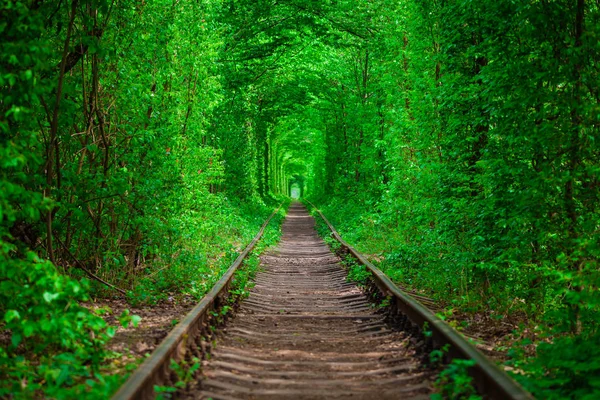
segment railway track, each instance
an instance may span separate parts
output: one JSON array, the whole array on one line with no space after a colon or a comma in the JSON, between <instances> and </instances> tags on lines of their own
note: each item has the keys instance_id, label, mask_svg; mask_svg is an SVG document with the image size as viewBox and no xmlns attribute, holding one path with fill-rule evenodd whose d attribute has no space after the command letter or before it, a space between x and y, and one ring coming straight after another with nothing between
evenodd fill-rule
<instances>
[{"instance_id":1,"label":"railway track","mask_svg":"<svg viewBox=\"0 0 600 400\"><path fill-rule=\"evenodd\" d=\"M339 266L339 260L316 233L313 219L301 204L291 205L282 228L283 236L277 248L261 258L263 270L255 277L256 284L247 299L243 301L235 318L221 334L212 357L203 367L204 378L186 398L202 398L225 399L241 398L250 399L323 399L327 398L382 399L406 399L427 398L431 385L431 373L423 370L415 359L406 333L393 331L384 321L383 315L376 313L365 296L354 284L346 282L346 272Z\"/></svg>"},{"instance_id":2,"label":"railway track","mask_svg":"<svg viewBox=\"0 0 600 400\"><path fill-rule=\"evenodd\" d=\"M212 293L217 301L205 301L205 306L193 310L173 337L168 352L164 348L160 357L153 354L119 391L113 399L153 398L152 385L170 383L177 379L165 367L170 359L189 360L194 356L203 358L201 374L175 397L186 399L322 399L350 397L354 399L426 399L431 392L434 373L421 364L424 350L447 344L452 345L448 357L471 358L477 363L471 371L478 389L490 399L529 399L529 395L454 331L419 303L393 285L385 276L342 240L326 219L322 216L342 245L372 272L374 287L380 289L380 296L391 298L391 305L384 309L374 306L360 289L346 280L346 272L340 265L340 260L316 233L314 219L301 203L293 203L282 227L283 235L278 247L261 257L262 270L257 275L249 297L241 302L233 319L215 333L210 327L216 322L210 319L210 309L217 309L223 304L222 293L227 285ZM422 339L422 327L432 331L428 339ZM414 345L415 341L421 343L418 350ZM213 348L207 344L211 341L217 345Z\"/></svg>"}]
</instances>

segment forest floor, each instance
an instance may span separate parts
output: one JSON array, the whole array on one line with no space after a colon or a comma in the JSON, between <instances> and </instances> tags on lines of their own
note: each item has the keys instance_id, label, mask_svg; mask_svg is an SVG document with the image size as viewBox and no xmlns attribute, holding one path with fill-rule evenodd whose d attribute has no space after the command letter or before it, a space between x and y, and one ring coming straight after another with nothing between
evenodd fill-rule
<instances>
[{"instance_id":1,"label":"forest floor","mask_svg":"<svg viewBox=\"0 0 600 400\"><path fill-rule=\"evenodd\" d=\"M168 334L196 303L191 297L179 300L169 297L166 301L153 305L145 305L137 307L133 307L126 301L122 299L100 299L92 303L85 305L96 313L102 316L109 325L118 327L114 336L107 344L107 351L114 352L110 367L111 373L120 373L130 364L140 362L155 349ZM141 320L136 326L129 324L126 328L119 323L119 317L125 310L129 310L130 314L139 316Z\"/></svg>"},{"instance_id":2,"label":"forest floor","mask_svg":"<svg viewBox=\"0 0 600 400\"><path fill-rule=\"evenodd\" d=\"M512 332L518 329L520 322L518 318L507 317L501 320L490 317L489 313L480 312L475 313L464 311L459 311L454 313L451 317L446 319L448 323L466 337L472 340L478 349L492 359L499 362L503 362L508 359L507 350L515 340Z\"/></svg>"}]
</instances>

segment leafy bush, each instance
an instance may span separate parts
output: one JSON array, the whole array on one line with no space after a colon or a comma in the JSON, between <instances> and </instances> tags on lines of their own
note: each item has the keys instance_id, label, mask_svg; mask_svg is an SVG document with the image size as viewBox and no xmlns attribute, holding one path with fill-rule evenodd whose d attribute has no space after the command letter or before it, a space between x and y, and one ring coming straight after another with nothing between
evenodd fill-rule
<instances>
[{"instance_id":1,"label":"leafy bush","mask_svg":"<svg viewBox=\"0 0 600 400\"><path fill-rule=\"evenodd\" d=\"M106 354L103 346L114 333L114 329L107 326L104 320L78 303L89 300L88 285L85 280L77 281L62 274L50 263L29 252L26 259L9 258L3 255L0 264L0 311L3 316L2 327L10 332L11 340L7 347L0 349L0 397L7 396L32 397L42 391L47 397L65 397L67 388L82 384L86 379L95 378Z\"/></svg>"},{"instance_id":2,"label":"leafy bush","mask_svg":"<svg viewBox=\"0 0 600 400\"><path fill-rule=\"evenodd\" d=\"M468 373L468 369L476 363L472 360L454 359L439 375L434 385L440 390L431 396L432 400L440 400L444 399L457 400L482 400L481 396L477 395L473 383L473 378Z\"/></svg>"},{"instance_id":3,"label":"leafy bush","mask_svg":"<svg viewBox=\"0 0 600 400\"><path fill-rule=\"evenodd\" d=\"M525 375L514 375L536 398L554 400L570 398L575 399L590 400L600 398L600 346L600 331L592 334L586 335L559 337L550 343L544 342L537 345L536 356L515 364L525 371Z\"/></svg>"}]
</instances>

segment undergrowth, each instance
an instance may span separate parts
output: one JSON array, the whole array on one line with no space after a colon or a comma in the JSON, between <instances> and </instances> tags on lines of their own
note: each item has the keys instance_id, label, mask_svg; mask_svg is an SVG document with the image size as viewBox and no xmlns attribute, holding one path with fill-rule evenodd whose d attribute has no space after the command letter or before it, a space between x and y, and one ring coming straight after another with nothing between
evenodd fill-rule
<instances>
[{"instance_id":1,"label":"undergrowth","mask_svg":"<svg viewBox=\"0 0 600 400\"><path fill-rule=\"evenodd\" d=\"M109 352L104 348L116 332L116 328L108 325L100 315L81 305L95 298L114 295L110 290L86 279L64 275L52 264L28 252L27 267L21 265L26 261L4 258L0 264L0 276L10 274L10 279L0 281L0 297L4 316L2 327L10 336L10 342L0 348L0 398L29 398L38 397L64 399L109 398L124 381L137 364L119 367L119 373L115 374L113 361L119 359L120 354ZM162 255L145 266L145 274L127 294L131 305L157 304L170 296L181 299L184 295L198 301L211 288L250 241L273 208L265 206L238 205L222 202L220 207L205 210L203 215L198 211L190 214L188 210L178 217L183 234L174 242L167 240L156 244ZM246 293L249 280L258 267L258 255L265 247L277 242L285 209L283 206L266 229L263 237L235 277L234 289ZM119 319L122 325L137 324L140 318L125 311Z\"/></svg>"},{"instance_id":2,"label":"undergrowth","mask_svg":"<svg viewBox=\"0 0 600 400\"><path fill-rule=\"evenodd\" d=\"M468 369L474 365L475 361L471 360L455 359L441 371L434 385L438 392L431 395L431 400L441 400L445 399L458 400L482 400L481 396L477 395L476 391L473 385L473 379L468 373Z\"/></svg>"},{"instance_id":3,"label":"undergrowth","mask_svg":"<svg viewBox=\"0 0 600 400\"><path fill-rule=\"evenodd\" d=\"M169 296L188 296L195 300L202 298L214 285L239 254L256 234L257 229L273 210L275 203L268 206L239 202L239 200L227 200L223 195L209 197L201 209L185 210L174 218L174 231L178 232L177 240L164 242L160 242L159 238L155 238L161 254L144 266L147 272L142 278L137 279L128 295L129 302L135 305L146 304L155 304L164 300Z\"/></svg>"},{"instance_id":4,"label":"undergrowth","mask_svg":"<svg viewBox=\"0 0 600 400\"><path fill-rule=\"evenodd\" d=\"M558 285L563 278L547 276L532 293L529 285L530 273L527 267L511 270L504 280L490 272L483 283L464 252L447 244L435 247L436 238L424 236L413 242L407 241L405 235L385 215L361 204L357 199L353 201L333 199L321 209L344 239L364 254L389 277L400 285L425 294L446 305L446 314L474 315L483 313L489 318L500 320L510 318L520 321L519 326L503 338L501 351L507 349L509 358L505 363L515 379L536 397L547 399L594 399L600 397L600 355L597 344L600 340L591 293L567 290L557 291L550 286L555 278ZM463 382L461 369L465 366L454 363L441 375L438 384L445 398L474 398L474 393L454 394L455 389L462 393ZM590 308L578 309L579 327L575 325L571 305L583 300L590 301ZM329 230L324 223L318 223L319 234L329 238ZM350 264L350 274L360 281L362 272Z\"/></svg>"},{"instance_id":5,"label":"undergrowth","mask_svg":"<svg viewBox=\"0 0 600 400\"><path fill-rule=\"evenodd\" d=\"M273 218L265 230L261 239L250 253L244 260L242 264L237 270L234 275L229 293L228 304L224 306L218 311L214 311L213 315L219 321L229 313L235 302L247 297L253 285L252 280L259 270L260 264L260 255L268 248L278 243L281 235L281 226L286 214L285 211L289 205L286 201L281 209ZM158 394L157 399L171 399L177 391L185 387L194 379L194 375L200 367L199 359L194 359L191 364L184 362L178 363L172 360L171 363L171 370L175 372L178 381L172 386L155 386L155 392Z\"/></svg>"}]
</instances>

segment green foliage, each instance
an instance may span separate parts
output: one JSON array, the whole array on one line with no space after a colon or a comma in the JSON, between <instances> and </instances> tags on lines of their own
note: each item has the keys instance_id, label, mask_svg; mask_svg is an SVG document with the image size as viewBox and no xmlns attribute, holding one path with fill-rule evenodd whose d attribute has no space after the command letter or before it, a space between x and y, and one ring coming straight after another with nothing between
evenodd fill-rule
<instances>
[{"instance_id":1,"label":"green foliage","mask_svg":"<svg viewBox=\"0 0 600 400\"><path fill-rule=\"evenodd\" d=\"M154 391L157 395L157 399L160 400L172 399L177 391L177 387L169 386L163 386L155 385L154 387Z\"/></svg>"},{"instance_id":2,"label":"green foliage","mask_svg":"<svg viewBox=\"0 0 600 400\"><path fill-rule=\"evenodd\" d=\"M89 282L81 277L96 276L126 290L131 304L150 304L186 295L200 298L215 283L271 211L274 203L269 191L258 192L257 182L246 182L249 195L242 202L236 190L245 185L229 186L224 183L238 154L247 154L252 142L237 148L235 155L219 142L232 136L217 125L213 113L224 100L222 88L228 82L216 64L222 47L221 2L211 1L174 3L162 1L145 4L128 1L115 5L107 1L80 1L60 2L3 1L0 5L0 200L0 328L11 334L11 343L1 344L0 394L60 398L82 397L107 398L124 377L107 375L105 344L116 330L80 304L93 297L112 296L115 291L94 280ZM140 318L126 313L119 318L121 325L136 325ZM259 166L269 161L260 153L251 160Z\"/></svg>"},{"instance_id":3,"label":"green foliage","mask_svg":"<svg viewBox=\"0 0 600 400\"><path fill-rule=\"evenodd\" d=\"M131 325L136 328L141 320L141 317L140 317L136 315L131 315L129 309L125 309L118 318L119 322L123 328L126 328Z\"/></svg>"},{"instance_id":4,"label":"green foliage","mask_svg":"<svg viewBox=\"0 0 600 400\"><path fill-rule=\"evenodd\" d=\"M430 362L433 367L437 367L441 366L444 360L444 358L450 347L450 346L451 345L447 344L441 348L433 350L431 352L429 355L429 360Z\"/></svg>"},{"instance_id":5,"label":"green foliage","mask_svg":"<svg viewBox=\"0 0 600 400\"><path fill-rule=\"evenodd\" d=\"M589 335L582 335L574 337L559 337L551 343L540 343L537 349L536 357L523 362L516 362L515 365L524 369L527 375L518 375L514 376L537 398L554 399L572 398L577 399L592 399L600 397L600 351L597 344L600 339L600 334L596 332Z\"/></svg>"},{"instance_id":6,"label":"green foliage","mask_svg":"<svg viewBox=\"0 0 600 400\"><path fill-rule=\"evenodd\" d=\"M82 276L96 276L124 289L132 304L151 304L189 294L198 299L215 283L267 216L278 196L289 194L292 184L318 203L346 239L369 255L392 279L427 292L461 310L484 311L497 318L518 314L541 326L556 342L582 349L598 332L599 244L598 87L600 12L597 3L578 1L387 1L289 2L192 0L112 3L105 1L38 2L6 0L0 4L0 269L2 327L11 332L14 343L1 354L10 366L1 381L19 386L27 369L27 390L35 391L46 372L56 387L77 386L83 379L115 385L97 374L108 329L99 318L78 305L90 296L112 296L114 291L97 282L85 283ZM577 384L579 371L567 354L540 346L539 358L555 361L521 367L533 376L561 379L567 391L594 387L595 383ZM80 371L65 380L61 364ZM241 292L252 272L238 277ZM364 280L364 271L351 267L353 277ZM57 359L63 353L75 354L77 361ZM256 268L257 259L250 259L248 272ZM589 364L595 365L595 353L589 352Z\"/></svg>"},{"instance_id":7,"label":"green foliage","mask_svg":"<svg viewBox=\"0 0 600 400\"><path fill-rule=\"evenodd\" d=\"M303 178L306 194L318 203L347 240L369 255L394 280L426 292L462 311L484 312L496 319L518 314L548 330L585 336L597 329L598 301L598 191L597 98L598 52L597 45L599 8L595 4L561 1L549 5L524 1L475 2L402 2L381 1L352 3L310 4L292 15L285 4L265 9L244 4L240 8L264 22L247 29L263 31L268 51L243 64L243 73L256 73L251 89L261 99L258 113L253 115L254 126L267 126L277 191L285 193L285 178L291 184ZM287 30L278 43L279 29L267 23L285 17L303 27L295 37ZM239 35L234 44L241 54L257 50L254 39ZM297 37L312 34L311 50L298 48ZM328 35L320 28L333 22ZM285 49L295 56L286 58Z\"/></svg>"},{"instance_id":8,"label":"green foliage","mask_svg":"<svg viewBox=\"0 0 600 400\"><path fill-rule=\"evenodd\" d=\"M83 380L96 377L105 353L102 347L112 333L104 321L78 303L89 300L87 293L88 282L74 280L58 271L56 267L27 248L35 245L40 228L36 224L43 213L49 213L55 203L38 189L42 180L34 171L42 165L42 147L33 121L41 100L54 86L45 76L53 62L50 42L43 37L45 22L42 12L31 12L28 2L1 2L0 9L2 15L0 53L0 206L0 327L10 332L10 343L0 345L0 397L16 396L25 398L32 397L43 387L48 396L65 398L69 388L76 392L88 387Z\"/></svg>"},{"instance_id":9,"label":"green foliage","mask_svg":"<svg viewBox=\"0 0 600 400\"><path fill-rule=\"evenodd\" d=\"M364 265L358 263L350 256L346 256L342 262L348 273L347 278L348 281L355 282L361 285L365 285L371 277L371 274Z\"/></svg>"},{"instance_id":10,"label":"green foliage","mask_svg":"<svg viewBox=\"0 0 600 400\"><path fill-rule=\"evenodd\" d=\"M178 364L175 360L171 360L170 369L175 372L178 380L175 384L175 389L180 389L184 388L193 380L196 373L201 367L201 363L198 358L194 357L190 362L182 361ZM169 392L167 389L165 392ZM158 393L162 393L159 390Z\"/></svg>"},{"instance_id":11,"label":"green foliage","mask_svg":"<svg viewBox=\"0 0 600 400\"><path fill-rule=\"evenodd\" d=\"M61 397L66 395L65 390L81 384L86 379L95 378L106 354L102 346L115 332L100 317L93 315L91 311L79 305L80 301L88 301L87 282L83 281L79 282L60 274L53 265L29 253L29 264L25 267L25 260L11 260L4 257L0 263L0 301L3 313L3 327L11 332L11 343L0 351L0 396L16 395L29 398L42 388L48 397Z\"/></svg>"},{"instance_id":12,"label":"green foliage","mask_svg":"<svg viewBox=\"0 0 600 400\"><path fill-rule=\"evenodd\" d=\"M290 204L287 200L282 206L278 214L275 215L269 225L266 227L262 237L248 257L244 261L242 267L237 270L232 283L231 293L235 296L230 299L235 300L247 297L252 284L251 279L255 276L259 269L260 265L260 260L259 255L263 253L266 249L278 243L281 235L281 226L285 215L285 211Z\"/></svg>"},{"instance_id":13,"label":"green foliage","mask_svg":"<svg viewBox=\"0 0 600 400\"><path fill-rule=\"evenodd\" d=\"M472 384L473 378L468 375L468 369L474 365L475 361L471 360L454 359L439 375L436 384L439 392L432 395L431 398L437 400L445 399L460 400L480 400L483 398L477 395L475 389Z\"/></svg>"},{"instance_id":14,"label":"green foliage","mask_svg":"<svg viewBox=\"0 0 600 400\"><path fill-rule=\"evenodd\" d=\"M188 294L197 299L202 298L219 279L256 233L260 225L273 210L262 205L234 203L234 200L227 200L224 195L216 195L207 198L201 209L190 211L183 211L174 218L180 225L179 232L185 233L184 237L163 244L157 260L146 264L147 275L139 278L134 287L127 295L132 304L155 304L166 299L170 295Z\"/></svg>"},{"instance_id":15,"label":"green foliage","mask_svg":"<svg viewBox=\"0 0 600 400\"><path fill-rule=\"evenodd\" d=\"M370 20L371 35L342 50L335 82L330 88L339 95L321 98L321 124L326 128L322 177L311 194L346 239L380 263L382 270L396 281L421 290L464 311L480 311L499 319L518 314L543 327L548 335L567 334L570 340L588 342L598 327L598 227L600 223L598 208L598 117L597 109L598 38L600 10L595 3L558 1L551 4L522 1L477 2L465 1L442 2L430 1L397 3L382 1L361 12L387 16ZM565 353L555 353L555 373L576 381Z\"/></svg>"}]
</instances>

